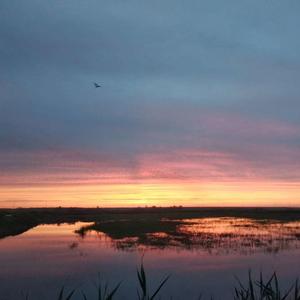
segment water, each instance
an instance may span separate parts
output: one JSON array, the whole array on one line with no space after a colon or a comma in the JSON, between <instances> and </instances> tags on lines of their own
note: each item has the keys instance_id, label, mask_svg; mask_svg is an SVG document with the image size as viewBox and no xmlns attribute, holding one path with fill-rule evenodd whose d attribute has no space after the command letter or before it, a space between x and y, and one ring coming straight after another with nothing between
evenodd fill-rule
<instances>
[{"instance_id":1,"label":"water","mask_svg":"<svg viewBox=\"0 0 300 300\"><path fill-rule=\"evenodd\" d=\"M98 275L112 287L122 280L122 284L116 299L136 299L136 289L138 285L136 275L136 267L140 264L142 255L152 290L166 275L172 274L161 294L164 298L173 294L173 299L196 299L201 292L205 296L213 295L218 299L230 299L236 282L235 275L244 281L250 268L255 276L262 270L267 277L276 270L285 288L300 275L300 222L256 221L250 219L225 217L227 218L210 218L171 220L164 220L164 225L157 229L153 224L147 228L135 228L125 220L116 223L108 222L101 224L87 223L40 225L22 234L0 240L0 300L22 299L21 292L30 294L30 299L37 300L56 300L60 287L64 285L67 289L76 288L77 293L74 299L83 299L79 292L83 289L88 295L94 295L94 285ZM115 226L124 230L115 230Z\"/></svg>"}]
</instances>

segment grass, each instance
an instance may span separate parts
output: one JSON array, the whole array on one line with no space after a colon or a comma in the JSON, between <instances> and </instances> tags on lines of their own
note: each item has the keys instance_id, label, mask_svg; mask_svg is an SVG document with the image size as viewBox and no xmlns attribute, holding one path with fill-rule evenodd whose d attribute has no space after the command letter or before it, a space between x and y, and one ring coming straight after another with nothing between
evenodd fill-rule
<instances>
[{"instance_id":1,"label":"grass","mask_svg":"<svg viewBox=\"0 0 300 300\"><path fill-rule=\"evenodd\" d=\"M159 292L169 279L169 276L165 277L161 282L154 292L150 293L147 283L148 283L146 273L142 262L139 270L137 270L137 275L139 283L140 290L137 291L138 300L154 300L158 297ZM96 286L96 300L114 300L115 296L121 285L120 281L114 288L110 289L107 283L104 283L99 276ZM72 300L73 296L76 292L75 289L72 290L65 295L64 290L65 292L65 287L62 287L59 293L57 300ZM89 300L86 294L82 290L81 292L82 300ZM24 298L25 300L29 300L28 293Z\"/></svg>"},{"instance_id":2,"label":"grass","mask_svg":"<svg viewBox=\"0 0 300 300\"><path fill-rule=\"evenodd\" d=\"M275 272L266 282L263 277L261 272L259 280L253 280L250 272L249 271L248 281L247 285L242 284L237 278L238 283L238 287L235 288L234 296L234 300L300 300L300 292L298 283L298 279L287 291L281 291L278 278Z\"/></svg>"},{"instance_id":3,"label":"grass","mask_svg":"<svg viewBox=\"0 0 300 300\"><path fill-rule=\"evenodd\" d=\"M137 270L137 275L141 292L138 291L138 299L141 300L154 300L155 298L158 294L161 289L165 284L168 280L170 276L168 276L162 280L158 287L156 289L152 294L148 294L150 293L148 289L146 273L144 269L143 263L142 262L140 269L141 270Z\"/></svg>"},{"instance_id":4,"label":"grass","mask_svg":"<svg viewBox=\"0 0 300 300\"><path fill-rule=\"evenodd\" d=\"M67 296L64 296L64 287L62 287L59 293L58 300L70 300L74 294L75 292L75 290L73 290L70 292L69 292Z\"/></svg>"},{"instance_id":5,"label":"grass","mask_svg":"<svg viewBox=\"0 0 300 300\"><path fill-rule=\"evenodd\" d=\"M121 282L116 285L112 290L110 290L108 284L101 281L100 276L96 285L96 288L97 300L112 300L114 296L118 290L121 284ZM84 300L88 300L88 299L85 293L83 291L81 292L83 299ZM71 299L67 299L65 300L69 300Z\"/></svg>"},{"instance_id":6,"label":"grass","mask_svg":"<svg viewBox=\"0 0 300 300\"><path fill-rule=\"evenodd\" d=\"M251 271L249 271L248 280L244 284L237 278L237 285L234 290L232 298L226 300L300 300L300 287L297 279L287 290L282 290L276 273L274 273L265 281L261 272L258 280L252 278ZM143 263L142 262L140 267L137 271L138 285L137 296L136 300L150 300L163 299L160 297L158 298L160 291L166 284L170 277L168 276L164 277L154 291L150 292L148 286L148 280ZM99 277L98 282L96 285L95 297L93 299L89 299L83 291L81 291L82 300L117 300L118 292L121 286L121 281L111 289L107 283L103 282ZM66 293L65 292L65 287L62 287L56 300L73 300L73 296L79 292L74 289ZM22 298L25 300L30 300L28 293ZM205 300L200 295L197 300ZM192 300L185 297L184 300ZM210 300L214 299L212 296ZM172 300L172 297L168 299Z\"/></svg>"}]
</instances>

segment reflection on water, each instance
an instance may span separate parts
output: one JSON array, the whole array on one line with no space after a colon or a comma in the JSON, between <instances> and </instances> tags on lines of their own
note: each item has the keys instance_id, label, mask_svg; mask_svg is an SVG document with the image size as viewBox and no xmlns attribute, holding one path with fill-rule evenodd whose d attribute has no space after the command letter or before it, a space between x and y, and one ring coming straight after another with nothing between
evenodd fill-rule
<instances>
[{"instance_id":1,"label":"reflection on water","mask_svg":"<svg viewBox=\"0 0 300 300\"><path fill-rule=\"evenodd\" d=\"M162 299L169 299L172 294L174 299L196 299L202 291L205 298L213 294L216 299L232 299L232 289L235 283L234 274L242 280L246 280L248 270L252 269L255 276L261 269L267 276L276 269L286 287L300 275L300 253L299 244L300 222L260 221L242 218L203 218L201 219L185 219L139 220L135 222L125 219L112 222L98 222L52 225L40 225L20 235L6 238L0 240L0 299L7 300L22 299L19 293L30 291L30 300L56 300L58 291L64 284L67 289L76 288L77 292L73 300L82 300L81 290L85 291L90 299L94 299L94 281L98 273L112 285L122 281L122 285L116 299L129 300L136 299L137 280L136 275L136 267L145 253L144 261L152 288L157 285L162 277L171 273L171 278L162 292Z\"/></svg>"},{"instance_id":2,"label":"reflection on water","mask_svg":"<svg viewBox=\"0 0 300 300\"><path fill-rule=\"evenodd\" d=\"M192 240L192 243L197 245L199 244L204 248L218 252L239 251L243 253L254 253L258 251L277 252L281 250L292 248L298 248L300 244L300 222L281 223L277 222L254 221L250 219L236 218L204 218L206 219L184 220L184 225L179 226L178 231L189 236Z\"/></svg>"},{"instance_id":3,"label":"reflection on water","mask_svg":"<svg viewBox=\"0 0 300 300\"><path fill-rule=\"evenodd\" d=\"M96 232L100 233L99 238L109 242L114 248L125 250L129 250L153 248L170 248L198 250L205 250L212 254L223 254L231 252L237 252L247 254L253 254L260 251L264 252L273 253L283 250L299 248L300 244L300 221L289 222L267 221L242 218L221 217L219 218L206 218L173 220L163 219L158 222L159 228L155 225L148 222L140 223L138 227L129 220L102 222L96 223L81 227L76 233L83 237L89 232ZM154 231L158 228L161 231Z\"/></svg>"}]
</instances>

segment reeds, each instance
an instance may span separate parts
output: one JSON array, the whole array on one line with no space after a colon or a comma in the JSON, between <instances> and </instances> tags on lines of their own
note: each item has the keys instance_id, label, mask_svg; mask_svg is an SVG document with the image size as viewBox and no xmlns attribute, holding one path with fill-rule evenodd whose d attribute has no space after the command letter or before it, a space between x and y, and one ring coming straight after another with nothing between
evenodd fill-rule
<instances>
[{"instance_id":1,"label":"reeds","mask_svg":"<svg viewBox=\"0 0 300 300\"><path fill-rule=\"evenodd\" d=\"M168 280L170 276L168 276L162 280L158 287L156 289L152 294L151 297L148 290L147 281L147 279L143 264L142 262L140 269L141 270L137 270L137 275L141 291L141 293L138 291L137 290L138 300L154 300L155 298L158 294L161 289L165 284Z\"/></svg>"},{"instance_id":2,"label":"reeds","mask_svg":"<svg viewBox=\"0 0 300 300\"><path fill-rule=\"evenodd\" d=\"M114 288L110 290L109 286L107 282L103 282L99 275L98 279L98 283L97 281L96 286L97 300L113 300L114 295L115 295L119 288L121 284L121 282L118 283ZM88 299L85 293L82 290L81 294L82 293L83 300L88 300Z\"/></svg>"},{"instance_id":3,"label":"reeds","mask_svg":"<svg viewBox=\"0 0 300 300\"><path fill-rule=\"evenodd\" d=\"M233 297L229 299L217 298L221 300L300 300L300 289L298 280L286 290L284 292L280 287L279 281L276 273L273 273L271 277L267 280L264 280L261 272L258 280L253 279L250 271L249 270L247 284L242 283L237 277L236 279L238 284L234 289ZM160 291L167 282L170 276L166 276L160 283L154 291L153 293L149 291L147 275L143 264L142 262L140 267L137 271L137 275L139 287L137 291L137 300L156 300ZM122 282L120 282L111 289L108 284L102 281L99 276L98 282L96 285L96 298L92 299L101 300L115 300L120 298L116 297ZM65 293L65 289L63 286L59 293L57 300L72 300L76 292L75 289ZM82 300L90 300L84 292L81 292ZM24 300L30 300L28 294L22 296ZM193 300L183 296L183 300ZM204 300L200 295L198 299ZM210 300L215 299L211 297Z\"/></svg>"},{"instance_id":4,"label":"reeds","mask_svg":"<svg viewBox=\"0 0 300 300\"><path fill-rule=\"evenodd\" d=\"M300 300L300 294L298 282L298 278L296 281L288 290L284 291L280 290L279 281L275 271L272 275L266 282L264 280L261 272L259 280L253 280L249 270L248 281L247 285L242 284L237 277L238 287L235 288L234 296L234 300Z\"/></svg>"},{"instance_id":5,"label":"reeds","mask_svg":"<svg viewBox=\"0 0 300 300\"><path fill-rule=\"evenodd\" d=\"M73 290L70 292L68 294L65 298L64 293L64 287L62 287L60 291L58 296L58 300L70 300L74 294L75 292L75 290Z\"/></svg>"}]
</instances>

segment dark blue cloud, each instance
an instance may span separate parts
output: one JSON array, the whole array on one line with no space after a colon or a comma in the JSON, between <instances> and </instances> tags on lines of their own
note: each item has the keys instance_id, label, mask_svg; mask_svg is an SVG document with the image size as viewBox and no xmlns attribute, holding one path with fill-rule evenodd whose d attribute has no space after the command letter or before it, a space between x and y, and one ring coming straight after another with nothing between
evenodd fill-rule
<instances>
[{"instance_id":1,"label":"dark blue cloud","mask_svg":"<svg viewBox=\"0 0 300 300\"><path fill-rule=\"evenodd\" d=\"M206 114L225 114L232 113L255 123L262 120L298 128L300 124L299 80L300 76L299 2L241 1L117 1L54 1L48 2L33 0L24 1L4 0L0 6L0 151L39 151L53 149L74 149L104 152L117 152L121 155L134 157L135 153L161 148L200 147L216 150L228 149L248 158L247 150L241 146L255 143L269 147L299 148L299 135L263 137L258 133L231 134L234 127L212 128L202 120ZM93 89L92 81L99 81L104 86L100 89ZM199 114L199 123L195 122L195 115Z\"/></svg>"}]
</instances>

